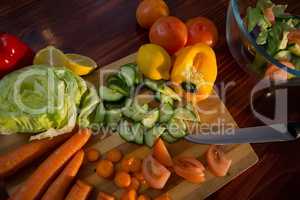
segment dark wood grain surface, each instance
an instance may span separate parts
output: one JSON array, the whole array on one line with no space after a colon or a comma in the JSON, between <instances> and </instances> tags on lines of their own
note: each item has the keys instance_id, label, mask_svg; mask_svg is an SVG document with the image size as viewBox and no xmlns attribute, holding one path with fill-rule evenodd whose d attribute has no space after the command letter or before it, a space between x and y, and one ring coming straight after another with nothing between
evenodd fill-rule
<instances>
[{"instance_id":1,"label":"dark wood grain surface","mask_svg":"<svg viewBox=\"0 0 300 200\"><path fill-rule=\"evenodd\" d=\"M140 45L148 42L148 32L137 25L135 18L135 10L139 1L135 0L0 0L0 32L7 32L18 35L36 51L43 47L51 44L67 52L80 53L91 57L96 60L99 65L104 65L136 51ZM299 199L300 171L300 157L298 153L300 149L300 142L289 142L285 143L258 144L252 145L260 159L258 164L207 199L237 200L252 199ZM228 89L224 102L240 127L252 126L259 123L252 114L249 104L250 92L255 83L255 78L243 71L235 62L228 49L225 38L225 25L228 0L166 0L173 14L185 20L189 18L201 15L211 18L217 24L220 35L220 40L216 50L219 68L218 83L234 81L235 85ZM288 1L292 9L300 9L300 0ZM271 112L263 101L258 101L257 106ZM295 105L300 101L295 100Z\"/></svg>"}]
</instances>

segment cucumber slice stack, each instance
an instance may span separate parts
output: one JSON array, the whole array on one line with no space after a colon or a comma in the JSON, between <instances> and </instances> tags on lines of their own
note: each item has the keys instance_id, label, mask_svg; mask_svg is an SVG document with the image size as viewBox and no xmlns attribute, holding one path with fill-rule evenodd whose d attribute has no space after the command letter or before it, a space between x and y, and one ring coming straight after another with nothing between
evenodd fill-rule
<instances>
[{"instance_id":1,"label":"cucumber slice stack","mask_svg":"<svg viewBox=\"0 0 300 200\"><path fill-rule=\"evenodd\" d=\"M136 64L130 63L125 65L121 66L120 71L109 76L106 80L106 86L101 86L99 91L101 102L98 106L94 115L95 120L97 123L105 125L113 131L118 131L119 135L126 141L138 144L145 144L151 147L154 145L156 140L160 137L166 141L166 142L173 143L187 135L187 127L186 122L199 123L199 118L192 105L188 104L184 106L176 106L177 103L181 101L181 97L163 81L156 81L145 78L138 72ZM160 103L159 107L148 102L139 103L131 98L130 94L140 87L144 86L156 94L154 99Z\"/></svg>"}]
</instances>

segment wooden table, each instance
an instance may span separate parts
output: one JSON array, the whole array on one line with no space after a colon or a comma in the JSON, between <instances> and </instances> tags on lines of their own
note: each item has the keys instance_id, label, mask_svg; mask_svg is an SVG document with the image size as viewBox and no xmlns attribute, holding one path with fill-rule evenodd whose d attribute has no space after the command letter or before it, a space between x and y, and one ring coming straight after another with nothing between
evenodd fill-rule
<instances>
[{"instance_id":1,"label":"wooden table","mask_svg":"<svg viewBox=\"0 0 300 200\"><path fill-rule=\"evenodd\" d=\"M7 32L18 35L35 50L51 44L67 52L80 53L91 57L96 60L98 64L104 65L136 51L140 45L148 42L148 32L137 26L135 18L135 10L139 1L134 0L36 0L2 0L0 4L0 31ZM260 158L259 163L255 166L207 199L239 199L295 199L299 194L298 189L300 181L300 156L297 155L300 150L300 142L290 142L286 143L257 144L252 145ZM220 40L216 50L219 66L218 83L234 81L236 85L228 88L224 102L240 127L252 126L258 124L250 109L249 102L250 92L255 83L255 79L240 68L233 59L228 49L225 38L225 23L228 0L212 0L208 1L192 0L166 0L173 15L180 17L184 20L200 15L206 16L214 20L218 27L220 35ZM291 0L292 9L299 9L300 2L296 0ZM258 101L257 107L266 107L266 102Z\"/></svg>"}]
</instances>

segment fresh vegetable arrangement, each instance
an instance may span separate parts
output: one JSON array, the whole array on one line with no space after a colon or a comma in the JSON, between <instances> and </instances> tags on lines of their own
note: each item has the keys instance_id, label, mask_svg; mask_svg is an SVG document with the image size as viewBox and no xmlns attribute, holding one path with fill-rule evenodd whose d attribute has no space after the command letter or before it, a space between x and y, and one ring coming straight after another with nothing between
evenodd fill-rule
<instances>
[{"instance_id":1,"label":"fresh vegetable arrangement","mask_svg":"<svg viewBox=\"0 0 300 200\"><path fill-rule=\"evenodd\" d=\"M200 123L200 118L194 106L200 101L208 98L212 91L217 74L217 62L213 48L218 40L218 33L213 21L203 17L197 17L189 20L185 23L178 18L170 15L170 11L164 0L142 0L139 5L136 12L137 21L140 26L149 30L150 44L142 45L138 50L135 62L122 65L119 69L106 76L98 89L81 77L94 71L98 66L91 58L77 54L67 54L52 46L39 50L33 57L33 52L16 37L5 34L0 36L1 41L6 43L0 51L9 62L4 64L0 58L0 76L4 76L0 81L0 133L8 135L18 133L31 135L32 141L4 155L0 155L0 179L9 177L47 153L58 147L34 172L10 199L87 199L93 188L87 183L75 178L85 160L95 164L95 172L100 178L112 179L117 187L124 190L121 196L121 200L147 200L151 198L142 193L148 188L163 190L171 175L175 174L192 183L199 184L204 182L207 168L216 176L226 176L232 161L227 159L222 150L212 145L206 153L207 165L203 163L195 157L172 157L165 143L174 143L189 134L189 125ZM142 159L124 154L118 149L110 149L103 158L97 148L83 148L92 135L91 130L95 124L117 134L127 142L150 147L152 152ZM98 195L99 200L115 200L114 195L101 191ZM172 199L167 192L154 200L165 200ZM17 52L8 56L8 52L13 49Z\"/></svg>"},{"instance_id":2,"label":"fresh vegetable arrangement","mask_svg":"<svg viewBox=\"0 0 300 200\"><path fill-rule=\"evenodd\" d=\"M295 69L300 69L300 49L299 36L300 19L289 15L286 13L287 5L276 5L269 0L258 0L255 7L249 7L245 19L246 24L248 30L251 34L256 39L256 43L266 49L267 53L269 54L286 66ZM286 79L292 76L290 75L275 67L276 66L269 65L256 54L255 60L253 66L255 66L255 69L261 72L265 73L265 75L282 79Z\"/></svg>"}]
</instances>

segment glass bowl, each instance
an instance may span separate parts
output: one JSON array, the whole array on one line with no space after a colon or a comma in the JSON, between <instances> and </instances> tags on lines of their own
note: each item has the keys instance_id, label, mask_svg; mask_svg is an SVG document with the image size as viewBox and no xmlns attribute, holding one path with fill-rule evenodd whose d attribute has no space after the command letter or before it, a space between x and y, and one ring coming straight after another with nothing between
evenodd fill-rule
<instances>
[{"instance_id":1,"label":"glass bowl","mask_svg":"<svg viewBox=\"0 0 300 200\"><path fill-rule=\"evenodd\" d=\"M295 66L295 69L289 68L281 63L277 60L272 57L262 46L257 45L256 40L248 31L244 23L243 19L246 15L247 9L250 6L255 7L256 1L235 0L231 0L229 6L227 15L226 28L226 37L229 48L233 56L239 65L247 71L256 75L257 78L260 79L264 77L266 69L268 64L272 64L280 69L285 71L291 74L290 78L300 77L300 71ZM292 5L288 5L288 9ZM272 1L276 4L278 2ZM263 65L266 67L261 67ZM300 14L300 12L297 13Z\"/></svg>"}]
</instances>

